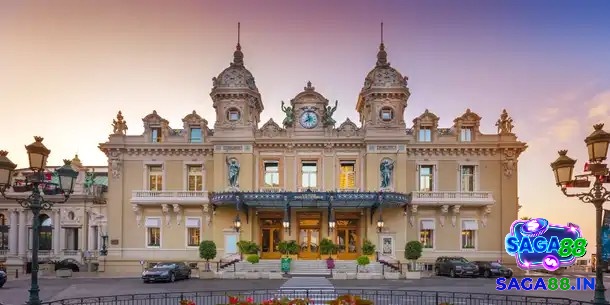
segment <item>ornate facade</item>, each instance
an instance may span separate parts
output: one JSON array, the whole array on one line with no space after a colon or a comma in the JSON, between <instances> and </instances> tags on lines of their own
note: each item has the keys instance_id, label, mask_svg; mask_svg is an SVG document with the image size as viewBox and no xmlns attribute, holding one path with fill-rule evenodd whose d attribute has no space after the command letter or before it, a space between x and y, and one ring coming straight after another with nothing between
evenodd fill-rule
<instances>
[{"instance_id":1,"label":"ornate facade","mask_svg":"<svg viewBox=\"0 0 610 305\"><path fill-rule=\"evenodd\" d=\"M88 262L96 263L102 246L102 237L106 231L106 204L105 196L107 189L107 167L84 167L76 155L71 163L74 169L80 173L75 183L74 193L66 203L55 205L51 210L43 211L39 217L41 226L39 256L40 261L60 261L69 260L83 269ZM28 264L31 260L31 239L32 213L28 210L22 208L15 200L6 200L0 196L0 263L5 264L8 270L14 274L14 270L29 270ZM16 170L12 187L7 190L6 195L13 197L27 197L30 192L25 183L25 177L31 173L29 169ZM51 174L58 167L48 167L47 182L44 191L45 196L63 196L55 192L52 185L58 185L57 177Z\"/></svg>"},{"instance_id":2,"label":"ornate facade","mask_svg":"<svg viewBox=\"0 0 610 305\"><path fill-rule=\"evenodd\" d=\"M410 123L403 117L410 94L406 77L391 66L382 42L379 49L376 65L366 77L356 105L360 124L347 120L338 124L332 115L341 104L328 101L310 82L289 102L279 104L285 115L281 122L271 119L259 127L263 103L252 73L245 68L243 54L238 43L231 65L214 78L211 96L216 115L213 128L194 111L185 116L180 129L171 129L169 122L155 111L144 117L144 134L126 135L127 125L120 112L113 124L114 131L100 148L108 157L110 175L108 200L109 252L105 266L108 271L138 272L142 261L176 260L199 261L197 246L201 240L214 240L219 251L217 259L237 253L236 242L240 240L254 241L260 246L262 258L279 258L277 244L283 240L296 240L300 248L299 259L319 259L319 240L330 237L339 247L338 259L352 260L360 255L363 242L370 239L381 256L404 261L404 246L410 240L420 240L425 246L423 261L432 261L440 255L462 256L475 259L508 260L503 249L504 236L517 216L518 157L527 148L513 133L512 121L505 110L496 123L497 134L482 134L479 129L482 118L469 109L453 120L453 126L442 128L438 126L439 118L428 109Z\"/></svg>"}]
</instances>

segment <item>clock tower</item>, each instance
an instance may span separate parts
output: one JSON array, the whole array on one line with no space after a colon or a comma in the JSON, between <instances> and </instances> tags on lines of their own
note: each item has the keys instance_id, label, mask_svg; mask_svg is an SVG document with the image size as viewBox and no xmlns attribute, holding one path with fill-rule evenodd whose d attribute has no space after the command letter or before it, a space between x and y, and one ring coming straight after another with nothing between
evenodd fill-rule
<instances>
[{"instance_id":1,"label":"clock tower","mask_svg":"<svg viewBox=\"0 0 610 305\"><path fill-rule=\"evenodd\" d=\"M334 107L329 105L329 101L319 93L315 91L315 87L313 87L311 82L308 82L303 92L299 93L296 97L291 100L290 104L287 108L283 102L282 106L282 110L288 114L292 113L292 121L289 116L284 121L284 127L288 130L296 134L319 135L323 135L325 130L334 126L334 121L332 121L332 114L336 109L336 102Z\"/></svg>"}]
</instances>

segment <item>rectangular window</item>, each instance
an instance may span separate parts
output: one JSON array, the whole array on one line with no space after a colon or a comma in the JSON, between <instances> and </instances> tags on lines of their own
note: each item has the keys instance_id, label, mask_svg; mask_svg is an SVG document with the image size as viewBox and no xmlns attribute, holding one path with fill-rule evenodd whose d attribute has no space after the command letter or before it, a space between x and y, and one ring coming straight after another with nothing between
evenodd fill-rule
<instances>
[{"instance_id":1,"label":"rectangular window","mask_svg":"<svg viewBox=\"0 0 610 305\"><path fill-rule=\"evenodd\" d=\"M317 188L317 162L307 161L302 163L301 174L302 172L302 187L306 188L311 187L315 188L316 186Z\"/></svg>"},{"instance_id":2,"label":"rectangular window","mask_svg":"<svg viewBox=\"0 0 610 305\"><path fill-rule=\"evenodd\" d=\"M423 142L431 142L432 140L432 131L431 127L421 127L419 131L418 137L418 141Z\"/></svg>"},{"instance_id":3,"label":"rectangular window","mask_svg":"<svg viewBox=\"0 0 610 305\"><path fill-rule=\"evenodd\" d=\"M472 137L473 129L470 127L463 127L462 129L461 127L460 138L462 142L468 142L472 141Z\"/></svg>"},{"instance_id":4,"label":"rectangular window","mask_svg":"<svg viewBox=\"0 0 610 305\"><path fill-rule=\"evenodd\" d=\"M264 167L264 183L265 187L278 187L280 186L279 181L279 162L277 161L264 161L263 165Z\"/></svg>"},{"instance_id":5,"label":"rectangular window","mask_svg":"<svg viewBox=\"0 0 610 305\"><path fill-rule=\"evenodd\" d=\"M435 224L434 220L421 220L420 225L420 241L422 244L424 249L425 248L430 249L434 248L434 236Z\"/></svg>"},{"instance_id":6,"label":"rectangular window","mask_svg":"<svg viewBox=\"0 0 610 305\"><path fill-rule=\"evenodd\" d=\"M152 129L151 127L151 142L156 143L160 143L162 139L162 137L161 128L157 127L153 127Z\"/></svg>"},{"instance_id":7,"label":"rectangular window","mask_svg":"<svg viewBox=\"0 0 610 305\"><path fill-rule=\"evenodd\" d=\"M433 191L434 182L433 178L434 166L432 165L420 165L419 168L419 191L423 191L428 192Z\"/></svg>"},{"instance_id":8,"label":"rectangular window","mask_svg":"<svg viewBox=\"0 0 610 305\"><path fill-rule=\"evenodd\" d=\"M353 161L345 161L340 163L340 175L339 188L343 190L348 189L353 189L356 187L355 182L356 175L355 162Z\"/></svg>"},{"instance_id":9,"label":"rectangular window","mask_svg":"<svg viewBox=\"0 0 610 305\"><path fill-rule=\"evenodd\" d=\"M240 114L238 110L234 109L228 111L228 120L231 121L238 121L240 118Z\"/></svg>"},{"instance_id":10,"label":"rectangular window","mask_svg":"<svg viewBox=\"0 0 610 305\"><path fill-rule=\"evenodd\" d=\"M154 191L162 191L163 185L162 181L163 179L163 169L161 165L152 165L148 167L149 185L149 190Z\"/></svg>"},{"instance_id":11,"label":"rectangular window","mask_svg":"<svg viewBox=\"0 0 610 305\"><path fill-rule=\"evenodd\" d=\"M192 143L202 143L203 137L201 128L190 128L189 142Z\"/></svg>"},{"instance_id":12,"label":"rectangular window","mask_svg":"<svg viewBox=\"0 0 610 305\"><path fill-rule=\"evenodd\" d=\"M476 249L476 237L478 229L478 224L476 220L462 220L461 241L461 249Z\"/></svg>"},{"instance_id":13,"label":"rectangular window","mask_svg":"<svg viewBox=\"0 0 610 305\"><path fill-rule=\"evenodd\" d=\"M186 220L187 236L187 246L191 247L195 247L199 246L201 237L201 230L200 219L198 218L187 218Z\"/></svg>"},{"instance_id":14,"label":"rectangular window","mask_svg":"<svg viewBox=\"0 0 610 305\"><path fill-rule=\"evenodd\" d=\"M475 188L474 189L475 173L475 166L473 165L467 165L465 166L461 166L460 171L461 188L461 192L474 192Z\"/></svg>"},{"instance_id":15,"label":"rectangular window","mask_svg":"<svg viewBox=\"0 0 610 305\"><path fill-rule=\"evenodd\" d=\"M200 165L191 165L193 166L188 166L188 191L203 191L203 175L202 166Z\"/></svg>"},{"instance_id":16,"label":"rectangular window","mask_svg":"<svg viewBox=\"0 0 610 305\"><path fill-rule=\"evenodd\" d=\"M150 247L160 247L161 237L161 218L153 217L149 217L148 219L147 217L145 224L147 231L147 246Z\"/></svg>"}]
</instances>

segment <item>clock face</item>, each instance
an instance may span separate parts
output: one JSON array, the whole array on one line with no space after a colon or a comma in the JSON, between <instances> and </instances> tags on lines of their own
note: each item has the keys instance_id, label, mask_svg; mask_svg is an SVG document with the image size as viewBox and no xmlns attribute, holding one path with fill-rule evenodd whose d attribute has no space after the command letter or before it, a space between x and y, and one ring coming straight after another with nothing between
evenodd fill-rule
<instances>
[{"instance_id":1,"label":"clock face","mask_svg":"<svg viewBox=\"0 0 610 305\"><path fill-rule=\"evenodd\" d=\"M306 111L301 114L300 119L301 120L299 120L302 127L309 129L316 127L318 123L318 116L315 112L311 111Z\"/></svg>"}]
</instances>

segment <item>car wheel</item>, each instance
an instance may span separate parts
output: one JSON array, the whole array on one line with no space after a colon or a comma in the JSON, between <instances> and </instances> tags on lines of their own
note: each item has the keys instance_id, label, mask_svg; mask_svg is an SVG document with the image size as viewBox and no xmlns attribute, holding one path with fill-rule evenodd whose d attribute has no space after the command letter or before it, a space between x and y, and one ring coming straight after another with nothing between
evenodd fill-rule
<instances>
[{"instance_id":1,"label":"car wheel","mask_svg":"<svg viewBox=\"0 0 610 305\"><path fill-rule=\"evenodd\" d=\"M142 282L146 284L150 283L150 281L145 280Z\"/></svg>"},{"instance_id":2,"label":"car wheel","mask_svg":"<svg viewBox=\"0 0 610 305\"><path fill-rule=\"evenodd\" d=\"M174 273L171 273L170 275L170 279L169 281L171 282L175 282L176 278Z\"/></svg>"},{"instance_id":3,"label":"car wheel","mask_svg":"<svg viewBox=\"0 0 610 305\"><path fill-rule=\"evenodd\" d=\"M491 276L491 272L489 270L485 270L484 273L484 277L486 278L490 278Z\"/></svg>"},{"instance_id":4,"label":"car wheel","mask_svg":"<svg viewBox=\"0 0 610 305\"><path fill-rule=\"evenodd\" d=\"M512 278L513 274L511 271L507 276L504 277L506 278L509 279L507 278Z\"/></svg>"},{"instance_id":5,"label":"car wheel","mask_svg":"<svg viewBox=\"0 0 610 305\"><path fill-rule=\"evenodd\" d=\"M456 276L455 270L453 269L451 269L450 272L450 277L455 278Z\"/></svg>"}]
</instances>

